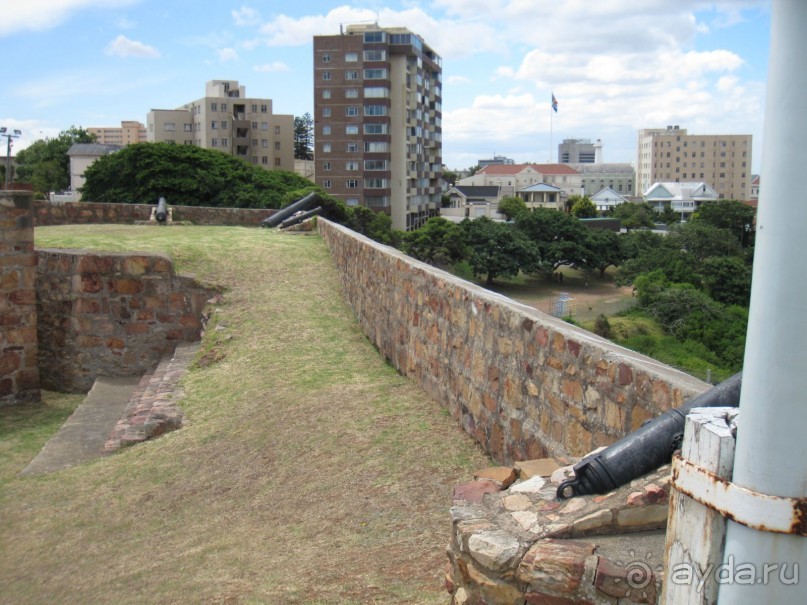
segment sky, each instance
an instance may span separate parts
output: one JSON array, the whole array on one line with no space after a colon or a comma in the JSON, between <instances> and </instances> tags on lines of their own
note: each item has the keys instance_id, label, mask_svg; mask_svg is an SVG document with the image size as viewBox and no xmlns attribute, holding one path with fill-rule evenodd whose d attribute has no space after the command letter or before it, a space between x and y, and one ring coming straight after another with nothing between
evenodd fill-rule
<instances>
[{"instance_id":1,"label":"sky","mask_svg":"<svg viewBox=\"0 0 807 605\"><path fill-rule=\"evenodd\" d=\"M636 162L637 130L678 125L692 134L753 134L753 171L759 174L769 41L770 0L375 0L349 3L315 1L83 0L0 0L0 56L4 57L0 126L22 130L23 136L13 142L15 153L38 139L55 136L69 127L119 126L122 119L145 122L149 109L172 109L204 96L205 82L216 79L239 80L249 97L272 98L274 113L298 115L313 113L312 36L338 34L342 25L377 22L382 27L405 26L421 36L443 59L443 163L450 169L468 168L484 158L502 155L521 163L557 161L557 145L567 138L602 140L604 162ZM557 114L550 109L553 92L558 102Z\"/></svg>"}]
</instances>

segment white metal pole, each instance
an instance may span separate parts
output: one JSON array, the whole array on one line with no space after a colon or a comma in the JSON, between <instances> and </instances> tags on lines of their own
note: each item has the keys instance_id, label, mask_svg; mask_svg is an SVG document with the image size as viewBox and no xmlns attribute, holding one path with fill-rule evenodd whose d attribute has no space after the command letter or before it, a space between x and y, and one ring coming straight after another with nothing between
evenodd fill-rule
<instances>
[{"instance_id":1,"label":"white metal pole","mask_svg":"<svg viewBox=\"0 0 807 605\"><path fill-rule=\"evenodd\" d=\"M803 0L773 0L760 196L750 312L745 357L733 482L763 494L786 497L807 497L807 353L807 247L802 229L807 225L807 207L794 184L794 176L802 173L804 168L800 152L807 137L807 3ZM807 539L797 535L765 532L729 521L721 576L718 601L722 604L807 603Z\"/></svg>"}]
</instances>

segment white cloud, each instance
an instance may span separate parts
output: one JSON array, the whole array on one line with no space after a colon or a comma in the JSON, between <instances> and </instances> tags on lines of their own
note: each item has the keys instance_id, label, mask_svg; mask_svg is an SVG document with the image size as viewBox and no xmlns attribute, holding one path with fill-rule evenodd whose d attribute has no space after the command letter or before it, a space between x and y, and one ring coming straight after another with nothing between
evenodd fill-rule
<instances>
[{"instance_id":1,"label":"white cloud","mask_svg":"<svg viewBox=\"0 0 807 605\"><path fill-rule=\"evenodd\" d=\"M474 81L470 78L465 76L456 75L452 75L446 79L446 83L450 85L463 85L472 83Z\"/></svg>"},{"instance_id":2,"label":"white cloud","mask_svg":"<svg viewBox=\"0 0 807 605\"><path fill-rule=\"evenodd\" d=\"M290 67L286 64L277 60L276 62L261 65L257 65L254 67L254 71L264 73L277 73L286 72L290 71Z\"/></svg>"},{"instance_id":3,"label":"white cloud","mask_svg":"<svg viewBox=\"0 0 807 605\"><path fill-rule=\"evenodd\" d=\"M252 26L259 25L262 20L258 11L250 7L243 6L239 9L230 11L236 25L241 26Z\"/></svg>"},{"instance_id":4,"label":"white cloud","mask_svg":"<svg viewBox=\"0 0 807 605\"><path fill-rule=\"evenodd\" d=\"M223 63L226 62L236 60L239 58L237 53L234 49L230 48L223 48L218 51L218 55L219 61Z\"/></svg>"},{"instance_id":5,"label":"white cloud","mask_svg":"<svg viewBox=\"0 0 807 605\"><path fill-rule=\"evenodd\" d=\"M41 31L53 28L63 23L81 11L94 8L108 9L124 7L135 3L139 0L7 0L4 4L0 21L0 37L26 31Z\"/></svg>"},{"instance_id":6,"label":"white cloud","mask_svg":"<svg viewBox=\"0 0 807 605\"><path fill-rule=\"evenodd\" d=\"M160 53L156 48L138 41L131 40L122 35L117 36L105 49L106 54L125 58L132 57L155 58L160 58Z\"/></svg>"}]
</instances>

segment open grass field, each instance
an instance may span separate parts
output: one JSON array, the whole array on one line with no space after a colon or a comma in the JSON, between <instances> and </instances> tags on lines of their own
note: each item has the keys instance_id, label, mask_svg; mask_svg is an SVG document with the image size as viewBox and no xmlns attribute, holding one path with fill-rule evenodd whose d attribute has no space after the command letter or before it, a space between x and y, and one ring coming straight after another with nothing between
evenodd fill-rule
<instances>
[{"instance_id":1,"label":"open grass field","mask_svg":"<svg viewBox=\"0 0 807 605\"><path fill-rule=\"evenodd\" d=\"M202 345L218 361L206 367L194 367L184 380L186 428L87 465L43 476L18 475L80 399L46 392L43 407L0 411L0 604L126 603L444 603L448 597L441 587L453 486L490 462L437 404L383 361L360 331L340 293L329 254L318 236L288 235L269 230L215 227L75 226L36 229L36 246L167 252L182 271L226 288Z\"/></svg>"}]
</instances>

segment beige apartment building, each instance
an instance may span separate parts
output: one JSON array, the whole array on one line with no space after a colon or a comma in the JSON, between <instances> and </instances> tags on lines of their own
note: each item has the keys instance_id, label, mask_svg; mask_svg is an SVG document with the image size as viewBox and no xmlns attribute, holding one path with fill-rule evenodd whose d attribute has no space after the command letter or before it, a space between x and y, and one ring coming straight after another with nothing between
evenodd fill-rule
<instances>
[{"instance_id":1,"label":"beige apartment building","mask_svg":"<svg viewBox=\"0 0 807 605\"><path fill-rule=\"evenodd\" d=\"M271 99L247 98L245 87L236 81L214 80L206 83L206 92L203 98L187 103L176 109L152 109L147 115L147 141L152 142L165 142L198 146L207 149L214 149L237 157L249 163L268 169L278 169L294 171L294 115L273 114Z\"/></svg>"},{"instance_id":2,"label":"beige apartment building","mask_svg":"<svg viewBox=\"0 0 807 605\"><path fill-rule=\"evenodd\" d=\"M663 129L644 129L639 131L636 183L636 196L643 195L655 182L699 182L706 183L713 188L721 199L731 199L745 201L751 198L752 135L692 135L678 126L668 126Z\"/></svg>"},{"instance_id":3,"label":"beige apartment building","mask_svg":"<svg viewBox=\"0 0 807 605\"><path fill-rule=\"evenodd\" d=\"M141 122L135 121L121 121L121 127L88 127L87 131L96 136L96 143L103 145L113 145L124 146L140 142L147 142L147 128Z\"/></svg>"},{"instance_id":4,"label":"beige apartment building","mask_svg":"<svg viewBox=\"0 0 807 605\"><path fill-rule=\"evenodd\" d=\"M405 28L383 28L376 24L348 25L340 34L314 37L315 178L318 185L350 206L360 205L391 214L393 228L404 230L417 229L430 217L438 215L441 201L442 153L442 75L441 58L421 37Z\"/></svg>"},{"instance_id":5,"label":"beige apartment building","mask_svg":"<svg viewBox=\"0 0 807 605\"><path fill-rule=\"evenodd\" d=\"M569 164L523 164L497 165L493 164L484 167L471 176L463 178L457 181L457 185L468 186L497 186L500 190L500 197L515 196L521 191L538 184L548 184L562 191L561 195L565 198L570 196L583 194L582 175Z\"/></svg>"}]
</instances>

